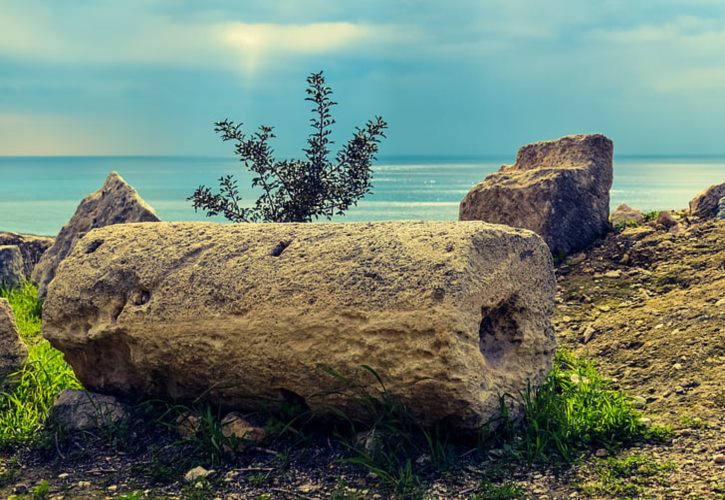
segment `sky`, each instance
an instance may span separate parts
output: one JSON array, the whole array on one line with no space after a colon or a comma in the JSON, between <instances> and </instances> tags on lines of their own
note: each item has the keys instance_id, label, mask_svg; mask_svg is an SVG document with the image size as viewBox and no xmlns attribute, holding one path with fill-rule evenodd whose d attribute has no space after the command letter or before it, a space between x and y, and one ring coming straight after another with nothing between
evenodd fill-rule
<instances>
[{"instance_id":1,"label":"sky","mask_svg":"<svg viewBox=\"0 0 725 500\"><path fill-rule=\"evenodd\" d=\"M618 154L724 154L725 144L725 2L721 0L395 0L198 0L0 0L0 155L231 155L231 146L218 140L212 122L226 118L242 122L249 133L261 124L274 126L277 137L273 144L279 155L299 156L309 130L310 103L304 101L307 74L323 69L339 105L334 108L336 144L346 142L354 128L381 114L390 125L381 155L466 155L511 154L523 144L575 133L602 132L613 139Z\"/></svg>"}]
</instances>

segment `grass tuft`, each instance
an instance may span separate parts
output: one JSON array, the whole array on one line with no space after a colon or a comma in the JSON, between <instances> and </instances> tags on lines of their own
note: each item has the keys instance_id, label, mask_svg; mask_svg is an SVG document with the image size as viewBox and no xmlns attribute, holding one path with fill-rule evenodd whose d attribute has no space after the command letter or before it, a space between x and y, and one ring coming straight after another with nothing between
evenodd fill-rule
<instances>
[{"instance_id":1,"label":"grass tuft","mask_svg":"<svg viewBox=\"0 0 725 500\"><path fill-rule=\"evenodd\" d=\"M55 399L62 390L69 388L80 389L81 387L69 365L64 360L62 354L51 346L41 335L41 317L42 305L37 296L37 289L31 284L27 283L17 290L0 290L0 296L8 300L15 316L21 339L28 346L28 359L21 370L8 376L0 394L0 449L28 445L37 441L40 436L39 431L47 417Z\"/></svg>"},{"instance_id":2,"label":"grass tuft","mask_svg":"<svg viewBox=\"0 0 725 500\"><path fill-rule=\"evenodd\" d=\"M500 445L516 459L529 463L538 462L571 462L577 459L584 450L602 448L612 451L638 441L661 441L669 436L670 428L647 425L641 421L642 414L636 409L630 397L612 387L612 382L598 374L593 362L577 358L567 351L559 351L555 357L553 368L543 385L536 389L530 387L519 396L523 409L523 418L520 424L511 420L504 398L502 398L502 415L494 439L489 431L485 440Z\"/></svg>"}]
</instances>

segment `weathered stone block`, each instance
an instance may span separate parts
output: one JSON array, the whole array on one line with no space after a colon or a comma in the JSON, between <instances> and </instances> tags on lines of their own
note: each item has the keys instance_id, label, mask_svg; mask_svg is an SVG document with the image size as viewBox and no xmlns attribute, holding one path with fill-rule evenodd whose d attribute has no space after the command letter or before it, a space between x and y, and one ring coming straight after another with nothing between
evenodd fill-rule
<instances>
[{"instance_id":1,"label":"weathered stone block","mask_svg":"<svg viewBox=\"0 0 725 500\"><path fill-rule=\"evenodd\" d=\"M360 365L369 365L381 375L389 392L401 400L422 423L445 421L461 429L476 429L497 412L500 394L524 390L529 380L536 386L548 372L556 343L551 325L555 284L550 253L541 239L532 232L478 222L393 222L342 224L246 224L180 223L124 224L93 230L80 240L59 268L57 278L50 284L44 310L44 333L54 346L63 351L83 385L93 391L129 397L158 397L188 402L202 396L227 408L244 410L258 407L260 398L300 397L313 410L333 405L357 417L366 418L357 394L322 368L326 366L376 392L378 384Z\"/></svg>"}]
</instances>

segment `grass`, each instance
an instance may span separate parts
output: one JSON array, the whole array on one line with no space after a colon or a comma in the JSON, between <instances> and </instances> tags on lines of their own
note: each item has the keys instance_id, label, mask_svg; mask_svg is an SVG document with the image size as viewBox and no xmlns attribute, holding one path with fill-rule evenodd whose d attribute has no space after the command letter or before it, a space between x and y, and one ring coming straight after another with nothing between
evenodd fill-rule
<instances>
[{"instance_id":1,"label":"grass","mask_svg":"<svg viewBox=\"0 0 725 500\"><path fill-rule=\"evenodd\" d=\"M560 462L570 463L578 459L585 450L604 448L611 452L638 441L662 441L670 435L670 428L647 425L641 421L642 415L635 407L632 399L620 391L613 388L611 382L600 375L592 362L577 358L567 351L559 351L555 357L553 368L543 385L536 389L530 388L518 397L523 409L523 418L520 424L509 418L509 410L503 397L501 405L501 417L494 437L491 432L486 436L488 441L501 446L516 460L528 463L541 462L545 463Z\"/></svg>"},{"instance_id":2,"label":"grass","mask_svg":"<svg viewBox=\"0 0 725 500\"><path fill-rule=\"evenodd\" d=\"M541 388L530 388L521 394L501 398L500 416L482 433L480 447L482 455L496 448L501 462L516 466L534 464L571 464L588 451L603 448L613 453L625 446L638 442L665 440L671 431L664 427L647 425L640 420L642 416L628 396L613 387L610 381L601 376L590 361L580 359L565 351L560 351L555 357L553 368ZM350 423L351 431L342 441L348 453L345 462L363 467L374 474L401 496L414 498L419 493L423 474L433 471L441 472L452 468L456 464L457 455L445 430L421 428L404 406L387 392L380 376L369 367L362 367L376 378L380 387L379 394L362 393L361 401L373 416L373 424L361 435L358 428L348 416L342 415ZM486 478L482 482L479 498L515 498L520 495L520 488L501 477ZM518 420L511 417L512 406L522 407L522 417Z\"/></svg>"},{"instance_id":3,"label":"grass","mask_svg":"<svg viewBox=\"0 0 725 500\"><path fill-rule=\"evenodd\" d=\"M608 496L614 498L639 498L646 487L658 485L667 486L667 474L676 468L670 463L657 463L652 458L642 454L634 454L624 458L610 458L599 462L595 467L599 480L584 484L580 488L583 493L589 496Z\"/></svg>"},{"instance_id":4,"label":"grass","mask_svg":"<svg viewBox=\"0 0 725 500\"><path fill-rule=\"evenodd\" d=\"M21 370L7 377L3 392L0 395L0 449L29 445L39 439L40 435L39 431L47 417L57 395L64 389L81 387L69 365L65 362L61 353L53 348L41 335L41 314L42 306L37 297L37 289L32 285L27 283L17 290L0 290L0 296L8 300L15 315L21 338L28 348L28 358Z\"/></svg>"}]
</instances>

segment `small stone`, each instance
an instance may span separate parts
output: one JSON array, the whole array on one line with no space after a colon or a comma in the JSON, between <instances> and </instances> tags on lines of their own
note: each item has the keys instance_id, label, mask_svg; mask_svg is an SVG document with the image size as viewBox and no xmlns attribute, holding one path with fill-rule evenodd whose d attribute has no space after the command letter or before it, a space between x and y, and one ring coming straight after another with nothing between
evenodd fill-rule
<instances>
[{"instance_id":1,"label":"small stone","mask_svg":"<svg viewBox=\"0 0 725 500\"><path fill-rule=\"evenodd\" d=\"M725 465L725 454L715 454L713 457L713 462L719 465Z\"/></svg>"},{"instance_id":2,"label":"small stone","mask_svg":"<svg viewBox=\"0 0 725 500\"><path fill-rule=\"evenodd\" d=\"M200 479L205 479L215 472L212 470L208 470L201 466L197 466L189 470L184 476L184 481L191 483L196 481Z\"/></svg>"},{"instance_id":3,"label":"small stone","mask_svg":"<svg viewBox=\"0 0 725 500\"><path fill-rule=\"evenodd\" d=\"M117 485L111 485L107 487L107 491L109 492L113 492L117 491L118 487Z\"/></svg>"},{"instance_id":4,"label":"small stone","mask_svg":"<svg viewBox=\"0 0 725 500\"><path fill-rule=\"evenodd\" d=\"M59 480L60 479L66 479L71 475L68 473L62 473L57 476Z\"/></svg>"},{"instance_id":5,"label":"small stone","mask_svg":"<svg viewBox=\"0 0 725 500\"><path fill-rule=\"evenodd\" d=\"M101 428L108 425L118 423L127 417L126 406L114 397L81 390L65 389L58 395L51 410L50 420L56 425L71 431L77 431Z\"/></svg>"},{"instance_id":6,"label":"small stone","mask_svg":"<svg viewBox=\"0 0 725 500\"><path fill-rule=\"evenodd\" d=\"M13 491L16 494L22 495L26 493L27 493L28 489L27 485L23 483L19 483L14 486Z\"/></svg>"},{"instance_id":7,"label":"small stone","mask_svg":"<svg viewBox=\"0 0 725 500\"><path fill-rule=\"evenodd\" d=\"M82 489L86 489L91 487L91 482L89 481L79 481L78 483L78 487Z\"/></svg>"},{"instance_id":8,"label":"small stone","mask_svg":"<svg viewBox=\"0 0 725 500\"><path fill-rule=\"evenodd\" d=\"M621 270L610 270L612 271L607 271L603 276L607 278L619 278L623 275L622 274Z\"/></svg>"},{"instance_id":9,"label":"small stone","mask_svg":"<svg viewBox=\"0 0 725 500\"><path fill-rule=\"evenodd\" d=\"M603 312L609 312L611 309L611 307L607 305L601 305L596 307Z\"/></svg>"},{"instance_id":10,"label":"small stone","mask_svg":"<svg viewBox=\"0 0 725 500\"><path fill-rule=\"evenodd\" d=\"M609 454L607 450L602 448L596 450L595 455L598 458L605 458L609 456Z\"/></svg>"},{"instance_id":11,"label":"small stone","mask_svg":"<svg viewBox=\"0 0 725 500\"><path fill-rule=\"evenodd\" d=\"M179 435L183 437L194 437L199 430L201 423L201 419L200 417L189 412L184 412L176 419L176 428Z\"/></svg>"},{"instance_id":12,"label":"small stone","mask_svg":"<svg viewBox=\"0 0 725 500\"><path fill-rule=\"evenodd\" d=\"M652 420L649 418L646 417L642 417L638 419L638 422L642 425L648 427L652 425Z\"/></svg>"},{"instance_id":13,"label":"small stone","mask_svg":"<svg viewBox=\"0 0 725 500\"><path fill-rule=\"evenodd\" d=\"M661 324L657 324L654 328L655 330L662 329L664 326L664 324L660 323Z\"/></svg>"},{"instance_id":14,"label":"small stone","mask_svg":"<svg viewBox=\"0 0 725 500\"><path fill-rule=\"evenodd\" d=\"M678 370L678 371L683 369L682 365L680 363L676 363L673 365L673 369Z\"/></svg>"},{"instance_id":15,"label":"small stone","mask_svg":"<svg viewBox=\"0 0 725 500\"><path fill-rule=\"evenodd\" d=\"M582 342L586 344L587 343L596 335L596 331L595 330L592 326L588 326L585 330L583 334Z\"/></svg>"},{"instance_id":16,"label":"small stone","mask_svg":"<svg viewBox=\"0 0 725 500\"><path fill-rule=\"evenodd\" d=\"M303 484L298 487L298 490L302 492L303 493L309 493L317 491L320 489L320 486L311 484Z\"/></svg>"},{"instance_id":17,"label":"small stone","mask_svg":"<svg viewBox=\"0 0 725 500\"><path fill-rule=\"evenodd\" d=\"M635 396L633 399L634 406L638 408L642 408L645 407L647 401L644 397L640 396Z\"/></svg>"},{"instance_id":18,"label":"small stone","mask_svg":"<svg viewBox=\"0 0 725 500\"><path fill-rule=\"evenodd\" d=\"M224 417L221 422L222 434L227 438L233 438L237 440L237 451L242 451L250 444L257 444L262 442L266 437L266 432L264 428L256 426L245 419L237 412L231 412Z\"/></svg>"}]
</instances>

